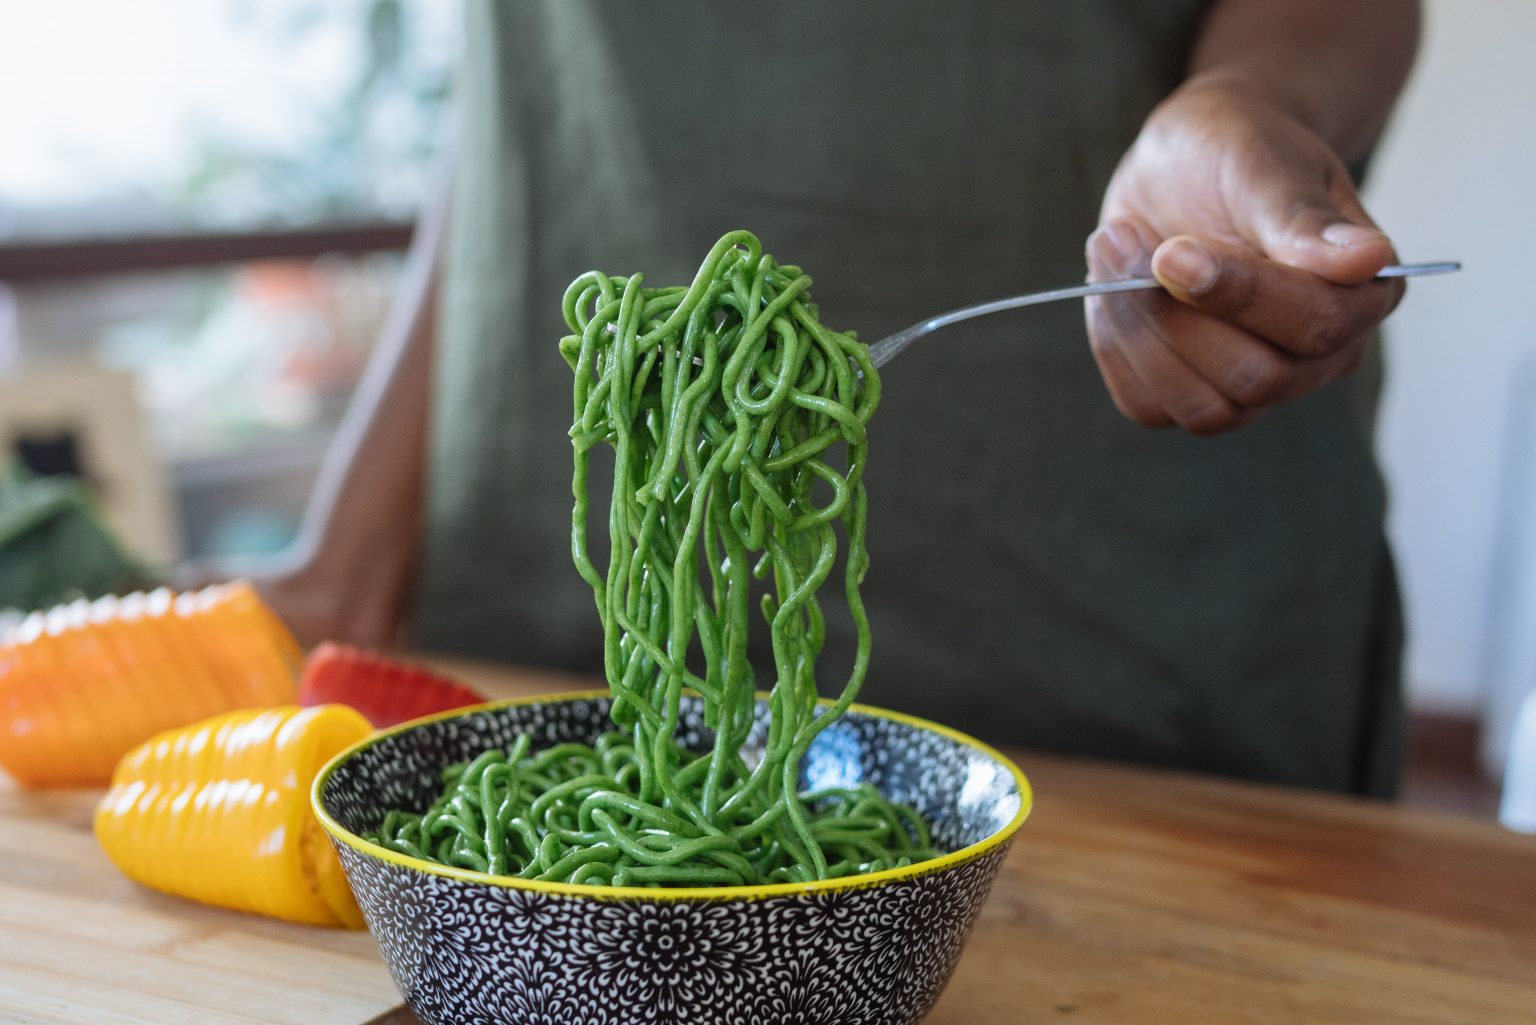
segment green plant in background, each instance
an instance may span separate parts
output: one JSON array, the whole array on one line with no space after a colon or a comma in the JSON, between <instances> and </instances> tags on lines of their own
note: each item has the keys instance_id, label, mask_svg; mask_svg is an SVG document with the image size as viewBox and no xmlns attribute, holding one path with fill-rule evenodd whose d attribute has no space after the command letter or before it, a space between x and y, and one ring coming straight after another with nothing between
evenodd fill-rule
<instances>
[{"instance_id":1,"label":"green plant in background","mask_svg":"<svg viewBox=\"0 0 1536 1025\"><path fill-rule=\"evenodd\" d=\"M91 598L133 590L153 583L151 571L126 553L105 522L96 501L84 483L75 477L34 475L16 460L0 465L0 609L36 610L81 597Z\"/></svg>"}]
</instances>

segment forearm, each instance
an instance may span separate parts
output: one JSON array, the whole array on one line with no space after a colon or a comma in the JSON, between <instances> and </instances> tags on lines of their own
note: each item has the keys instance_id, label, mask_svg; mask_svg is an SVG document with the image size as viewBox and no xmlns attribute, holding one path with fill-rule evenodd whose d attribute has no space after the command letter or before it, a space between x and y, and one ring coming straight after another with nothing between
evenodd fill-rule
<instances>
[{"instance_id":1,"label":"forearm","mask_svg":"<svg viewBox=\"0 0 1536 1025\"><path fill-rule=\"evenodd\" d=\"M424 208L396 300L342 424L327 451L294 544L277 556L221 558L184 564L177 571L178 586L191 588L238 575L254 581L271 607L306 645L332 639L372 647L394 644L408 605L421 550L422 506L434 341L437 266L445 203L439 197Z\"/></svg>"},{"instance_id":2,"label":"forearm","mask_svg":"<svg viewBox=\"0 0 1536 1025\"><path fill-rule=\"evenodd\" d=\"M1207 15L1192 52L1189 70L1191 87L1218 81L1261 90L1304 124L1316 131L1347 164L1365 156L1376 140L1407 77L1417 49L1421 20L1418 0L1217 0Z\"/></svg>"},{"instance_id":3,"label":"forearm","mask_svg":"<svg viewBox=\"0 0 1536 1025\"><path fill-rule=\"evenodd\" d=\"M430 414L431 373L442 212L440 201L424 206L398 295L372 357L324 461L306 511L298 542L300 561L323 566L342 578L357 578L353 567L374 566L369 576L397 576L402 587L414 571L420 544L422 493L426 459L425 442Z\"/></svg>"}]
</instances>

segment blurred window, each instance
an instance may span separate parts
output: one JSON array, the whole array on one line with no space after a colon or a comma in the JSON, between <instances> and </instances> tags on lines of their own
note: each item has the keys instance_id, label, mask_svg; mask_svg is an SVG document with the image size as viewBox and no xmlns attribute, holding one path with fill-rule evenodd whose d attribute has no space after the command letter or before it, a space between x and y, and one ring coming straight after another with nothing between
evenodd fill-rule
<instances>
[{"instance_id":1,"label":"blurred window","mask_svg":"<svg viewBox=\"0 0 1536 1025\"><path fill-rule=\"evenodd\" d=\"M409 217L416 207L436 139L456 44L457 4L434 0L52 0L0 7L0 123L7 137L0 151L0 235L22 238L300 225L329 220Z\"/></svg>"},{"instance_id":2,"label":"blurred window","mask_svg":"<svg viewBox=\"0 0 1536 1025\"><path fill-rule=\"evenodd\" d=\"M402 248L443 133L449 81L457 53L458 4L434 0L53 0L0 8L0 266L0 344L0 376L85 361L132 372L154 452L170 472L184 555L273 550L290 538L320 458L369 354L393 293ZM44 472L60 459L31 443L25 460ZM111 273L85 273L105 260ZM166 244L183 255L163 259Z\"/></svg>"}]
</instances>

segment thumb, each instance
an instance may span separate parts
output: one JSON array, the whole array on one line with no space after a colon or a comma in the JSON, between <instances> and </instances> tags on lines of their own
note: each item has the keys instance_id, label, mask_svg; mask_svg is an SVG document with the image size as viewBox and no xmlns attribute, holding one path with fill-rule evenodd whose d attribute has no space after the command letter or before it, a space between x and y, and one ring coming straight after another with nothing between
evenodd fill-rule
<instances>
[{"instance_id":1,"label":"thumb","mask_svg":"<svg viewBox=\"0 0 1536 1025\"><path fill-rule=\"evenodd\" d=\"M1257 194L1252 229L1262 250L1270 259L1301 269L1338 284L1354 284L1369 280L1396 257L1390 239L1376 227L1361 205L1355 188L1342 166L1334 164L1322 181L1274 175Z\"/></svg>"}]
</instances>

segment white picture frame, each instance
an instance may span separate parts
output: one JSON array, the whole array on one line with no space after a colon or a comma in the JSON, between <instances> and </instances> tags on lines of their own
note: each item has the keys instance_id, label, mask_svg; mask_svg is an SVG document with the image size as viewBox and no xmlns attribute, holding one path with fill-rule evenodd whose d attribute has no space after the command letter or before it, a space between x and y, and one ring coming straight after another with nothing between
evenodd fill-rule
<instances>
[{"instance_id":1,"label":"white picture frame","mask_svg":"<svg viewBox=\"0 0 1536 1025\"><path fill-rule=\"evenodd\" d=\"M127 550L151 565L170 566L180 557L180 533L167 471L148 442L131 372L91 364L72 362L20 368L0 375L0 461L8 461L23 438L45 438L62 434L72 437L83 475L98 496L105 518Z\"/></svg>"}]
</instances>

